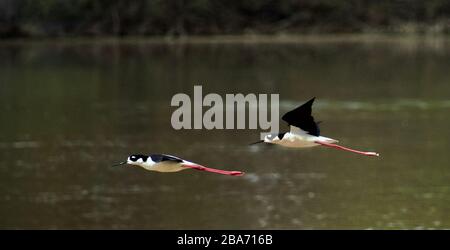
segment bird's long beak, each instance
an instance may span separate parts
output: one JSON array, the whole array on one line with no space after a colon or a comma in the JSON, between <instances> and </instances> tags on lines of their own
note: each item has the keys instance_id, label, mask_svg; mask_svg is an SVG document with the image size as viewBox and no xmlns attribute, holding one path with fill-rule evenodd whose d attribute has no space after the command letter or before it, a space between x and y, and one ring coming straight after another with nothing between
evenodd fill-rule
<instances>
[{"instance_id":1,"label":"bird's long beak","mask_svg":"<svg viewBox=\"0 0 450 250\"><path fill-rule=\"evenodd\" d=\"M127 163L128 162L125 161L112 165L113 167L116 166L127 164Z\"/></svg>"},{"instance_id":2,"label":"bird's long beak","mask_svg":"<svg viewBox=\"0 0 450 250\"><path fill-rule=\"evenodd\" d=\"M260 140L249 144L249 146L254 145L259 143L263 143L264 141L265 140Z\"/></svg>"}]
</instances>

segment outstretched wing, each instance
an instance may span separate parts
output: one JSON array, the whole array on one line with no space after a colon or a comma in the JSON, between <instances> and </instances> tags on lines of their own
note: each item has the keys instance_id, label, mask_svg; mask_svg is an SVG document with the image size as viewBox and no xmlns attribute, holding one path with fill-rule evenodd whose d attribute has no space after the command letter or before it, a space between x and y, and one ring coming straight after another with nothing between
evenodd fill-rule
<instances>
[{"instance_id":1,"label":"outstretched wing","mask_svg":"<svg viewBox=\"0 0 450 250\"><path fill-rule=\"evenodd\" d=\"M305 131L311 135L318 136L320 135L320 130L312 115L311 116L312 110L312 105L315 99L315 97L310 100L302 105L291 111L290 111L283 115L282 119L290 125L292 131L292 126L299 128Z\"/></svg>"},{"instance_id":2,"label":"outstretched wing","mask_svg":"<svg viewBox=\"0 0 450 250\"><path fill-rule=\"evenodd\" d=\"M183 162L183 159L174 156L162 154L152 154L154 155L150 155L151 159L155 162L160 162L167 161L179 163L177 162Z\"/></svg>"}]
</instances>

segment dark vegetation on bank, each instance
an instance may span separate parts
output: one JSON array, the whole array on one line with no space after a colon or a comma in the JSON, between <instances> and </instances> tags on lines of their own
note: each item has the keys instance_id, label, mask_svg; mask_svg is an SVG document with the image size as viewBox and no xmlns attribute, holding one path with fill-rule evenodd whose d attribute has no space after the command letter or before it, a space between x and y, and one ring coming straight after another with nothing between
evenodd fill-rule
<instances>
[{"instance_id":1,"label":"dark vegetation on bank","mask_svg":"<svg viewBox=\"0 0 450 250\"><path fill-rule=\"evenodd\" d=\"M338 33L383 32L440 33L450 33L450 0L381 0L377 1L369 0L247 0L242 1L226 0L81 0L0 0L0 38L33 37L90 36L147 36L152 35L161 36L251 34L310 33Z\"/></svg>"}]
</instances>

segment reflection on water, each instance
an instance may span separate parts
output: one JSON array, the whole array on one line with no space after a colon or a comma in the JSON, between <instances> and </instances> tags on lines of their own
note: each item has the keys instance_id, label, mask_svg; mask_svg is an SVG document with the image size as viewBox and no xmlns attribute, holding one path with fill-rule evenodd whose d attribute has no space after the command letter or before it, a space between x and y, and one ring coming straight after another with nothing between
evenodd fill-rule
<instances>
[{"instance_id":1,"label":"reflection on water","mask_svg":"<svg viewBox=\"0 0 450 250\"><path fill-rule=\"evenodd\" d=\"M213 43L173 44L137 42L73 43L42 42L0 45L0 218L0 228L171 228L175 229L354 228L449 228L450 191L448 166L450 90L450 50L445 41L439 45L407 41L373 42L337 40L325 43ZM195 84L201 84L205 93L280 93L281 114L313 96L317 96L314 110L324 135L339 139L342 144L381 153L381 158L370 158L326 148L298 150L246 145L259 137L258 130L174 131L170 125L170 100L174 94L183 92L191 95ZM151 173L135 167L109 167L132 153L159 153L169 153L213 167L244 170L248 174L241 178L191 171L171 174Z\"/></svg>"}]
</instances>

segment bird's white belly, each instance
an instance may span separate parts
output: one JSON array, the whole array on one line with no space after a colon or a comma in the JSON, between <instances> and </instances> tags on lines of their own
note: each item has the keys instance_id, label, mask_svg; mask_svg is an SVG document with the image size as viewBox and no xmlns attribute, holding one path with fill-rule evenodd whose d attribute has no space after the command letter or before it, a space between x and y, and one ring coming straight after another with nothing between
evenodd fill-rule
<instances>
[{"instance_id":1,"label":"bird's white belly","mask_svg":"<svg viewBox=\"0 0 450 250\"><path fill-rule=\"evenodd\" d=\"M302 148L318 146L320 144L318 144L313 141L298 139L290 139L286 140L282 140L276 143L279 144L282 146L289 147Z\"/></svg>"},{"instance_id":2,"label":"bird's white belly","mask_svg":"<svg viewBox=\"0 0 450 250\"><path fill-rule=\"evenodd\" d=\"M187 169L186 167L182 167L182 165L178 163L168 162L169 163L161 162L163 163L158 163L153 165L153 166L146 168L147 169L152 171L163 172L176 172Z\"/></svg>"},{"instance_id":3,"label":"bird's white belly","mask_svg":"<svg viewBox=\"0 0 450 250\"><path fill-rule=\"evenodd\" d=\"M275 141L275 143L280 145L282 146L289 147L302 148L318 146L320 144L315 143L316 138L319 138L315 136L304 136L288 133L281 139L283 140Z\"/></svg>"}]
</instances>

